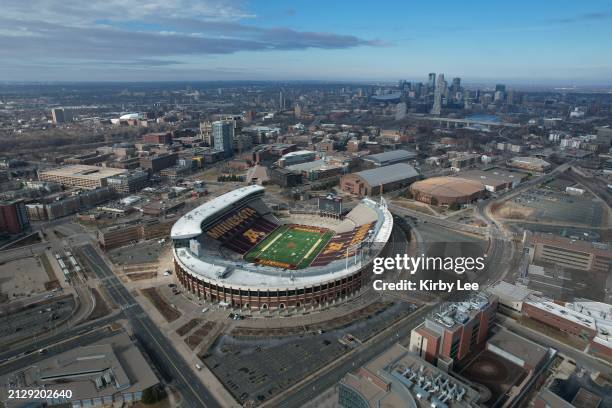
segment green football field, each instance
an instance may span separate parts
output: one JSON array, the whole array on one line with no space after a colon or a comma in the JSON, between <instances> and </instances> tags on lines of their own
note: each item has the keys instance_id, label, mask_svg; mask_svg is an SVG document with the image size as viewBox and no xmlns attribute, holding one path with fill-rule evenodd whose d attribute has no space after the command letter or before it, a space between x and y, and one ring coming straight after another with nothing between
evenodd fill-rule
<instances>
[{"instance_id":1,"label":"green football field","mask_svg":"<svg viewBox=\"0 0 612 408\"><path fill-rule=\"evenodd\" d=\"M318 254L325 246L334 235L334 231L326 230L320 231L313 227L294 225L281 225L268 236L245 255L244 259L250 262L254 262L266 265L292 269L298 269L308 267Z\"/></svg>"}]
</instances>

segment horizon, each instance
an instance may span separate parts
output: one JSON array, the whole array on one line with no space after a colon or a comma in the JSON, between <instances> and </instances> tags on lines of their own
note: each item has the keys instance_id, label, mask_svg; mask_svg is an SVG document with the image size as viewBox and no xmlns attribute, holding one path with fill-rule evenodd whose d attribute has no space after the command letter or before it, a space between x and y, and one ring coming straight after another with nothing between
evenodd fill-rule
<instances>
[{"instance_id":1,"label":"horizon","mask_svg":"<svg viewBox=\"0 0 612 408\"><path fill-rule=\"evenodd\" d=\"M402 79L424 81L428 71L459 77L466 83L495 83L542 86L583 86L608 87L612 85L612 56L606 39L612 37L612 3L599 1L590 2L587 7L569 1L559 2L553 6L523 1L509 5L480 1L453 8L451 3L417 4L395 1L355 6L351 2L341 1L331 3L223 0L152 2L137 0L67 4L58 0L33 0L27 7L17 0L8 0L3 8L0 55L4 62L0 70L0 82L204 82L217 81L396 82Z\"/></svg>"}]
</instances>

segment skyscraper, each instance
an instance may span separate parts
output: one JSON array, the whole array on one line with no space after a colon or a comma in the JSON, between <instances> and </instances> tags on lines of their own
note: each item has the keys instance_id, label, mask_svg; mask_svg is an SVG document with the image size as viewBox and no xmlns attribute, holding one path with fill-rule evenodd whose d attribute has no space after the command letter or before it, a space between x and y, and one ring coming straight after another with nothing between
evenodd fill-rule
<instances>
[{"instance_id":1,"label":"skyscraper","mask_svg":"<svg viewBox=\"0 0 612 408\"><path fill-rule=\"evenodd\" d=\"M279 94L279 110L281 110L281 111L285 109L285 100L284 95L282 89Z\"/></svg>"},{"instance_id":2,"label":"skyscraper","mask_svg":"<svg viewBox=\"0 0 612 408\"><path fill-rule=\"evenodd\" d=\"M232 121L215 121L212 125L212 131L214 146L214 150L224 151L228 157L233 155L233 147L234 129L234 125Z\"/></svg>"},{"instance_id":3,"label":"skyscraper","mask_svg":"<svg viewBox=\"0 0 612 408\"><path fill-rule=\"evenodd\" d=\"M441 115L442 97L446 92L446 82L444 79L444 74L439 74L436 81L434 93L434 102L433 107L431 113L433 115Z\"/></svg>"},{"instance_id":4,"label":"skyscraper","mask_svg":"<svg viewBox=\"0 0 612 408\"><path fill-rule=\"evenodd\" d=\"M508 89L506 95L507 104L509 105L513 105L514 103L514 93L513 89Z\"/></svg>"},{"instance_id":5,"label":"skyscraper","mask_svg":"<svg viewBox=\"0 0 612 408\"><path fill-rule=\"evenodd\" d=\"M434 90L435 89L436 81L436 74L434 73L429 73L428 78L428 87L430 90Z\"/></svg>"}]
</instances>

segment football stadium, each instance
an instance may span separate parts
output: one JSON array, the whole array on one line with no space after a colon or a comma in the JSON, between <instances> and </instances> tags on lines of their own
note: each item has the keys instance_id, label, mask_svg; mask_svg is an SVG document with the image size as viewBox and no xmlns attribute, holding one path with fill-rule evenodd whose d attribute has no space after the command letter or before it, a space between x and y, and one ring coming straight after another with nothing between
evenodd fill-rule
<instances>
[{"instance_id":1,"label":"football stadium","mask_svg":"<svg viewBox=\"0 0 612 408\"><path fill-rule=\"evenodd\" d=\"M372 259L378 255L389 239L393 226L393 219L383 199L379 202L365 198L343 217L318 211L291 211L281 217L274 214L263 200L265 188L255 185L235 190L215 198L190 211L178 220L172 228L173 253L176 275L185 289L200 299L233 307L261 310L268 309L282 309L292 307L321 306L347 298L359 291L370 278L366 271Z\"/></svg>"}]
</instances>

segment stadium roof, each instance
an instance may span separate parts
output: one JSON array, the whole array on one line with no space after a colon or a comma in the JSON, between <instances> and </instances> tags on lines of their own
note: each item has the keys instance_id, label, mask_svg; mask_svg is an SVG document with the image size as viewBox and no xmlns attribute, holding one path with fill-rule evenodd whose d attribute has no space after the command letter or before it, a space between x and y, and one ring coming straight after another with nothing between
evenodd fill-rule
<instances>
[{"instance_id":1,"label":"stadium roof","mask_svg":"<svg viewBox=\"0 0 612 408\"><path fill-rule=\"evenodd\" d=\"M414 158L417 156L415 152L404 150L392 150L386 152L375 154L370 155L363 157L363 160L371 161L380 164L387 162L395 162L403 160L409 160Z\"/></svg>"},{"instance_id":2,"label":"stadium roof","mask_svg":"<svg viewBox=\"0 0 612 408\"><path fill-rule=\"evenodd\" d=\"M201 224L205 220L213 216L223 212L230 206L253 194L263 193L264 188L257 185L253 185L234 190L217 197L203 204L192 210L179 219L172 227L171 234L171 239L186 239L195 237L202 234Z\"/></svg>"},{"instance_id":3,"label":"stadium roof","mask_svg":"<svg viewBox=\"0 0 612 408\"><path fill-rule=\"evenodd\" d=\"M419 177L419 173L414 168L414 167L406 163L399 163L388 166L385 166L374 169L353 173L362 178L371 186L381 185L409 178Z\"/></svg>"}]
</instances>

